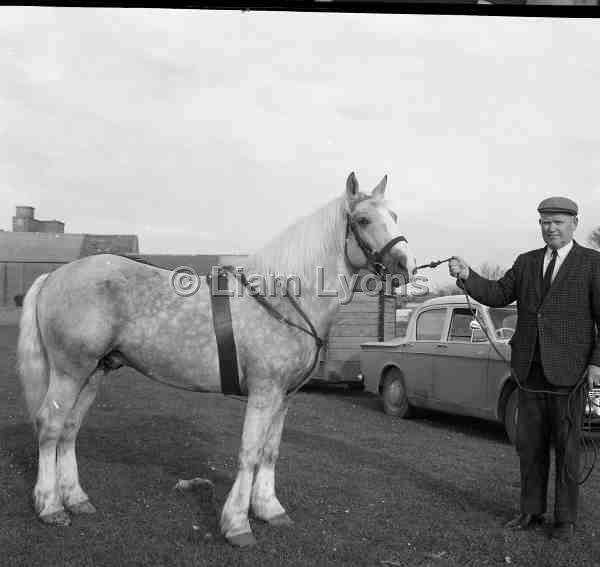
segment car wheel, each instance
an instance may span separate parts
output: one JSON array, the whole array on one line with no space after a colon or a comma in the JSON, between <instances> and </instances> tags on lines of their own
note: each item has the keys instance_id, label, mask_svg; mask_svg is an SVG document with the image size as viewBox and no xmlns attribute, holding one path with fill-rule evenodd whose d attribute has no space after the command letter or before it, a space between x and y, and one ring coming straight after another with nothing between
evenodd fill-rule
<instances>
[{"instance_id":1,"label":"car wheel","mask_svg":"<svg viewBox=\"0 0 600 567\"><path fill-rule=\"evenodd\" d=\"M412 414L412 408L408 402L406 391L401 373L397 370L392 370L386 373L383 381L381 394L384 412L389 415L396 417L407 418Z\"/></svg>"},{"instance_id":2,"label":"car wheel","mask_svg":"<svg viewBox=\"0 0 600 567\"><path fill-rule=\"evenodd\" d=\"M516 445L518 414L518 388L514 388L508 397L505 408L504 417L504 424L510 444Z\"/></svg>"}]
</instances>

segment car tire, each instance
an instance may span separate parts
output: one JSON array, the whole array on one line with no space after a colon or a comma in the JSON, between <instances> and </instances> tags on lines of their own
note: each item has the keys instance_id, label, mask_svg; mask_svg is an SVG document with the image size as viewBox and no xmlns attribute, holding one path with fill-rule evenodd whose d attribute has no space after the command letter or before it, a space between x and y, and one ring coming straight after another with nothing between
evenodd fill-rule
<instances>
[{"instance_id":1,"label":"car tire","mask_svg":"<svg viewBox=\"0 0 600 567\"><path fill-rule=\"evenodd\" d=\"M509 395L506 402L504 414L504 425L509 440L512 445L516 444L518 418L518 388L514 388Z\"/></svg>"},{"instance_id":2,"label":"car tire","mask_svg":"<svg viewBox=\"0 0 600 567\"><path fill-rule=\"evenodd\" d=\"M382 383L381 396L384 412L389 415L402 418L409 418L412 414L412 408L409 404L403 378L400 372L394 369L387 372L385 375Z\"/></svg>"}]
</instances>

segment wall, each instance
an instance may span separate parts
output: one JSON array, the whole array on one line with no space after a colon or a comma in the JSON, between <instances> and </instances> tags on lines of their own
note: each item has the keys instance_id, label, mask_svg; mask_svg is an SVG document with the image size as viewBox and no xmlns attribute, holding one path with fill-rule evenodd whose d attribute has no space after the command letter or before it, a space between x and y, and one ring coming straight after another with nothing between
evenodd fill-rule
<instances>
[{"instance_id":1,"label":"wall","mask_svg":"<svg viewBox=\"0 0 600 567\"><path fill-rule=\"evenodd\" d=\"M110 251L115 253L138 252L138 240L136 235L91 235L33 232L13 232L1 231L0 236L0 307L15 307L15 295L24 295L32 283L40 274L52 271L64 264L85 256L104 251Z\"/></svg>"},{"instance_id":2,"label":"wall","mask_svg":"<svg viewBox=\"0 0 600 567\"><path fill-rule=\"evenodd\" d=\"M0 307L16 307L15 296L23 296L38 276L44 273L50 272L61 266L63 262L42 262L36 263L14 262L0 262Z\"/></svg>"}]
</instances>

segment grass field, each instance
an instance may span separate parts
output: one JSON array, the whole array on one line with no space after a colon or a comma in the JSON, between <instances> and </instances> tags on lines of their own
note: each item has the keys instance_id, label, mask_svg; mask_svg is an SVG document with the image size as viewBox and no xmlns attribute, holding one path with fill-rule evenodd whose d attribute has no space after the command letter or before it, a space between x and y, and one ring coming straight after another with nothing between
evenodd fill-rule
<instances>
[{"instance_id":1,"label":"grass field","mask_svg":"<svg viewBox=\"0 0 600 567\"><path fill-rule=\"evenodd\" d=\"M158 385L127 369L109 375L79 437L79 467L83 485L99 510L93 517L76 517L69 528L52 528L37 522L29 500L36 473L35 442L25 415L14 369L16 333L15 326L0 326L0 519L0 565L53 566L179 566L280 565L449 566L521 565L526 566L591 566L600 564L600 464L583 488L579 526L575 541L564 545L548 539L543 530L527 534L509 534L500 526L518 510L519 486L517 457L500 427L485 422L429 413L411 421L392 420L381 412L377 398L364 393L315 390L300 392L294 401L285 427L278 469L278 496L296 523L293 528L273 529L255 520L252 525L259 544L250 550L234 549L218 534L216 509L220 509L233 481L244 408L243 402L215 395L192 394ZM172 489L179 478L207 477L215 483L215 492L179 493Z\"/></svg>"}]
</instances>

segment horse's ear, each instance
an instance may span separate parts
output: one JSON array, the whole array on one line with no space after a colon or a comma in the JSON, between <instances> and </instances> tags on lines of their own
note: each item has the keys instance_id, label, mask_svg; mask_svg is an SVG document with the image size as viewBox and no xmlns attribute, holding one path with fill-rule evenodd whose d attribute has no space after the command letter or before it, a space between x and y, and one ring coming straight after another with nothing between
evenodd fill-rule
<instances>
[{"instance_id":1,"label":"horse's ear","mask_svg":"<svg viewBox=\"0 0 600 567\"><path fill-rule=\"evenodd\" d=\"M373 197L383 198L385 191L387 183L387 174L386 174L375 188L373 189L372 194Z\"/></svg>"},{"instance_id":2,"label":"horse's ear","mask_svg":"<svg viewBox=\"0 0 600 567\"><path fill-rule=\"evenodd\" d=\"M354 172L351 172L347 178L346 187L346 192L347 200L351 203L356 200L359 194L359 184Z\"/></svg>"}]
</instances>

